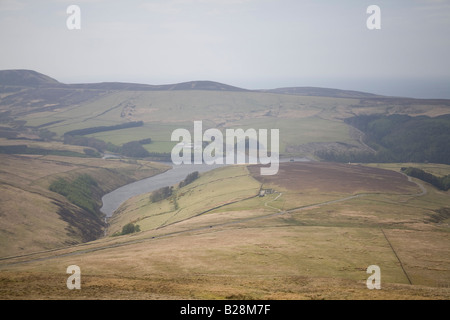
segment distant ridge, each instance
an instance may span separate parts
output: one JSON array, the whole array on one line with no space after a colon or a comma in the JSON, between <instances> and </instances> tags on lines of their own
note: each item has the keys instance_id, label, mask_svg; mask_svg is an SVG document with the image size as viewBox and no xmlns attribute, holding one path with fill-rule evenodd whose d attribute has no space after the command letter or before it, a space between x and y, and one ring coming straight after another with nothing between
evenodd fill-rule
<instances>
[{"instance_id":1,"label":"distant ridge","mask_svg":"<svg viewBox=\"0 0 450 320\"><path fill-rule=\"evenodd\" d=\"M249 91L249 90L213 81L193 81L173 84L157 85L142 84L136 83L114 82L89 83L71 84L65 84L43 74L32 70L19 69L17 70L0 70L0 86L38 87L55 87L69 89L82 89L105 90L141 91L158 91L181 90L200 90L223 91Z\"/></svg>"},{"instance_id":2,"label":"distant ridge","mask_svg":"<svg viewBox=\"0 0 450 320\"><path fill-rule=\"evenodd\" d=\"M224 91L245 92L259 92L308 96L315 96L341 98L360 98L364 99L371 98L388 98L386 97L369 93L356 91L314 87L291 87L262 90L250 90L212 81L192 81L174 84L154 85L134 83L116 82L87 83L71 84L64 84L48 76L32 70L0 70L0 86L6 86L44 88L83 89L97 90L126 91L165 91L188 90Z\"/></svg>"},{"instance_id":3,"label":"distant ridge","mask_svg":"<svg viewBox=\"0 0 450 320\"><path fill-rule=\"evenodd\" d=\"M216 82L210 81L189 81L191 82L186 82L174 84L158 85L152 85L132 83L114 82L93 83L89 84L74 84L66 85L74 88L94 89L107 90L116 90L139 91L153 91L198 90L223 91L248 91L248 90Z\"/></svg>"},{"instance_id":4,"label":"distant ridge","mask_svg":"<svg viewBox=\"0 0 450 320\"><path fill-rule=\"evenodd\" d=\"M259 90L265 92L281 94L285 94L307 96L319 96L323 97L346 98L377 98L384 97L375 94L357 91L336 89L325 88L313 87L287 87L285 88L281 88L265 90Z\"/></svg>"},{"instance_id":5,"label":"distant ridge","mask_svg":"<svg viewBox=\"0 0 450 320\"><path fill-rule=\"evenodd\" d=\"M168 90L203 90L226 91L249 91L249 90L229 85L211 81L192 81L170 85L164 85L159 87L164 87Z\"/></svg>"}]
</instances>

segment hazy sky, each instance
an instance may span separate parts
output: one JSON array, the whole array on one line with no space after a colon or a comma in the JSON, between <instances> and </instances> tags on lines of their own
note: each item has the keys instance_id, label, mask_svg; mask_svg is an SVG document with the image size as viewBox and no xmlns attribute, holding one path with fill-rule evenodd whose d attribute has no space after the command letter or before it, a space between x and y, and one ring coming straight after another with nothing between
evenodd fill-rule
<instances>
[{"instance_id":1,"label":"hazy sky","mask_svg":"<svg viewBox=\"0 0 450 320\"><path fill-rule=\"evenodd\" d=\"M292 86L316 86L358 90L390 95L450 98L450 0L253 0L131 0L125 1L87 0L48 0L42 1L0 0L0 69L32 69L50 76L64 83L119 81L161 84L197 80L211 80L251 89L273 88ZM65 10L73 3L81 8L81 30L69 30L65 24L69 16ZM381 8L381 30L369 30L365 23L370 16L365 9L373 3Z\"/></svg>"}]
</instances>

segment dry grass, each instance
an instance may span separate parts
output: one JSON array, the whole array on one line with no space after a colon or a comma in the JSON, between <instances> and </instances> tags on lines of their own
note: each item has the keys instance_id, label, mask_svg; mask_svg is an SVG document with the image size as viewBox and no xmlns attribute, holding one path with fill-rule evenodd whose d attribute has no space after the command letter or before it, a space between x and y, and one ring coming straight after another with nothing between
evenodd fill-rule
<instances>
[{"instance_id":1,"label":"dry grass","mask_svg":"<svg viewBox=\"0 0 450 320\"><path fill-rule=\"evenodd\" d=\"M62 257L3 268L0 274L0 297L9 299L28 298L48 299L262 299L448 299L448 289L441 287L409 285L393 254L379 230L369 230L316 227L252 227L241 225L235 228L222 228L212 231L198 231L170 237L150 239L144 242L76 255ZM366 269L369 264L379 264L382 269L382 291L370 291L365 287ZM79 265L82 273L82 289L77 292L68 290L65 285L66 278L65 268L73 263Z\"/></svg>"},{"instance_id":2,"label":"dry grass","mask_svg":"<svg viewBox=\"0 0 450 320\"><path fill-rule=\"evenodd\" d=\"M69 299L73 300L102 299L145 299L157 300L190 299L222 299L245 300L265 299L276 300L382 300L431 300L448 298L448 289L392 284L384 284L381 290L368 290L363 283L343 279L329 278L315 278L303 276L276 277L244 276L218 276L196 275L186 276L182 275L146 277L131 277L100 275L82 275L81 290L68 290L65 284L68 275L62 271L58 273L34 272L0 272L0 296L4 299Z\"/></svg>"},{"instance_id":3,"label":"dry grass","mask_svg":"<svg viewBox=\"0 0 450 320\"><path fill-rule=\"evenodd\" d=\"M285 187L288 197L277 194L243 201L157 229L152 229L131 235L104 239L66 249L0 261L0 297L6 299L193 299L449 299L449 226L427 222L426 218L430 212L448 203L448 193L438 192L427 184L428 194L417 197L417 187L408 184L402 176L394 186L400 193L377 191L373 194L336 203L324 203L333 197L351 195L347 187L340 191L337 184L333 193L317 194L316 188L299 190ZM235 173L236 168L230 167L204 175L191 186L195 190L202 186L203 190L218 192L228 181L215 179ZM65 269L72 264L80 266L82 274L82 289L78 291L67 290ZM375 264L381 267L381 290L368 290L365 284L367 278L366 267ZM316 201L317 205L280 214L277 208L291 208L299 203L310 203ZM371 171L370 179L377 180L377 176ZM401 194L410 189L413 194ZM196 194L191 203L197 203ZM188 198L182 203L189 206Z\"/></svg>"},{"instance_id":4,"label":"dry grass","mask_svg":"<svg viewBox=\"0 0 450 320\"><path fill-rule=\"evenodd\" d=\"M167 166L145 161L141 161L134 163L128 163L115 160L106 160L94 158L77 158L53 156L32 156L0 155L0 216L1 220L0 231L0 257L27 253L72 245L83 241L79 228L73 228L68 222L64 221L59 213L61 204L70 211L74 208L65 198L48 190L50 183L60 177L67 178L73 178L81 174L88 173L102 186L104 192L110 191L122 185L163 171Z\"/></svg>"},{"instance_id":5,"label":"dry grass","mask_svg":"<svg viewBox=\"0 0 450 320\"><path fill-rule=\"evenodd\" d=\"M130 222L137 223L143 231L162 227L185 220L203 213L214 208L248 198L256 196L260 188L260 184L250 176L246 166L234 166L223 169L220 169L204 173L200 179L182 188L175 188L173 196L165 200L154 203L150 201L151 192L131 198L123 204L109 222L108 235L121 230L124 225Z\"/></svg>"}]
</instances>

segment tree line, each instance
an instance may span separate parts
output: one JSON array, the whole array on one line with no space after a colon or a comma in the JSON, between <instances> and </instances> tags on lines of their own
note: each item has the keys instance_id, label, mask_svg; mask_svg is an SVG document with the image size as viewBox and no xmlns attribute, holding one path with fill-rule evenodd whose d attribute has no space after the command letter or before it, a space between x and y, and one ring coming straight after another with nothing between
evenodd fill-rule
<instances>
[{"instance_id":1,"label":"tree line","mask_svg":"<svg viewBox=\"0 0 450 320\"><path fill-rule=\"evenodd\" d=\"M57 150L29 147L26 145L11 145L7 146L0 146L0 154L20 154L43 155L54 155L59 156L78 157L99 156L95 154L90 154L89 155L90 151L84 150L85 154L73 151L65 150Z\"/></svg>"},{"instance_id":2,"label":"tree line","mask_svg":"<svg viewBox=\"0 0 450 320\"><path fill-rule=\"evenodd\" d=\"M185 179L179 183L179 187L181 188L191 183L197 179L198 179L199 175L199 174L198 170L187 175Z\"/></svg>"},{"instance_id":3,"label":"tree line","mask_svg":"<svg viewBox=\"0 0 450 320\"><path fill-rule=\"evenodd\" d=\"M437 188L441 190L446 191L450 189L450 175L447 175L442 177L438 177L430 173L418 168L410 167L404 167L400 169L402 170L401 171L409 176L414 177L431 184Z\"/></svg>"},{"instance_id":4,"label":"tree line","mask_svg":"<svg viewBox=\"0 0 450 320\"><path fill-rule=\"evenodd\" d=\"M317 156L327 161L346 162L412 162L423 163L430 162L435 163L450 164L450 115L445 115L433 118L425 116L412 117L407 115L360 115L345 120L346 123L357 128L365 133L365 143L374 149L376 153L367 152L367 151L338 152L323 150L316 152Z\"/></svg>"},{"instance_id":5,"label":"tree line","mask_svg":"<svg viewBox=\"0 0 450 320\"><path fill-rule=\"evenodd\" d=\"M152 192L151 196L150 197L150 201L154 203L157 202L164 200L170 197L174 194L174 190L173 186L166 186ZM181 188L191 183L197 179L199 178L199 173L200 172L196 171L187 175L185 179L179 183L179 188Z\"/></svg>"},{"instance_id":6,"label":"tree line","mask_svg":"<svg viewBox=\"0 0 450 320\"><path fill-rule=\"evenodd\" d=\"M79 136L80 136L97 133L101 132L117 130L136 127L143 126L144 122L142 121L135 121L133 122L129 122L121 124L109 126L103 126L91 127L82 129L78 129L66 132L64 135Z\"/></svg>"},{"instance_id":7,"label":"tree line","mask_svg":"<svg viewBox=\"0 0 450 320\"><path fill-rule=\"evenodd\" d=\"M128 142L120 146L115 145L110 142L106 142L102 140L95 138L91 137L81 136L64 135L64 143L72 145L84 146L92 148L102 153L106 151L123 155L127 157L142 158L148 157L152 155L141 145L148 144L152 142L151 138L148 138L137 141Z\"/></svg>"}]
</instances>

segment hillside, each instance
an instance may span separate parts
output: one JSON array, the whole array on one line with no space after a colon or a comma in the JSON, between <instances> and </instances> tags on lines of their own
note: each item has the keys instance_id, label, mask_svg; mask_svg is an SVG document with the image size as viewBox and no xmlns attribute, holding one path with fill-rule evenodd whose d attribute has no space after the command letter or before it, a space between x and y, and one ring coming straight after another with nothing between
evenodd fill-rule
<instances>
[{"instance_id":1,"label":"hillside","mask_svg":"<svg viewBox=\"0 0 450 320\"><path fill-rule=\"evenodd\" d=\"M355 127L364 132L366 138L365 142L377 151L375 154L347 154L347 158L339 159L339 155L328 153L323 154L324 158L335 161L368 162L425 162L450 164L450 115L443 115L431 118L421 116L413 117L406 115L391 115L387 116L373 115L368 116L359 116L346 119L345 122Z\"/></svg>"},{"instance_id":2,"label":"hillside","mask_svg":"<svg viewBox=\"0 0 450 320\"><path fill-rule=\"evenodd\" d=\"M0 70L0 86L41 87L63 87L67 89L113 90L128 91L159 91L182 90L201 90L224 91L253 91L249 90L213 81L192 81L180 83L159 85L142 84L138 83L112 82L90 83L64 84L50 77L38 72L31 70ZM316 96L340 98L371 98L382 97L374 94L356 91L313 87L290 87L286 88L254 90L255 91L279 94L289 94L307 96Z\"/></svg>"},{"instance_id":3,"label":"hillside","mask_svg":"<svg viewBox=\"0 0 450 320\"><path fill-rule=\"evenodd\" d=\"M201 175L197 181L176 190L178 209L174 208L173 199L152 204L147 195L129 200L114 223L121 225L127 220L140 225L143 231L129 235L104 238L84 245L0 261L0 298L17 298L100 299L281 299L448 299L448 227L445 220L434 219L442 206L448 204L448 195L425 183L426 193L421 192L421 187L397 172L383 169L379 164L370 167L321 163L285 163L280 167L283 175L261 178L253 167L234 166L218 169ZM66 290L64 272L66 265L79 264L82 274L82 290ZM368 290L365 283L368 276L365 269L374 263L382 269L381 290ZM244 192L235 193L230 184L236 176L240 177L239 187L253 194L261 183L264 189L272 189L274 193L246 199ZM440 170L450 171L449 166L439 166ZM335 181L344 179L344 186Z\"/></svg>"},{"instance_id":4,"label":"hillside","mask_svg":"<svg viewBox=\"0 0 450 320\"><path fill-rule=\"evenodd\" d=\"M94 240L104 235L105 224L104 219L98 209L101 205L101 199L102 195L130 182L156 174L166 169L164 165L147 162L126 163L121 161L61 156L6 155L0 154L1 164L0 169L0 214L2 221L0 228L0 257L24 254L32 252L58 248ZM89 193L83 197L78 191L70 192L67 197L59 193L49 190L52 183L61 179L68 182L75 181L86 174L95 181L96 187L85 189ZM93 207L84 206L89 202Z\"/></svg>"},{"instance_id":5,"label":"hillside","mask_svg":"<svg viewBox=\"0 0 450 320\"><path fill-rule=\"evenodd\" d=\"M279 94L287 94L305 96L319 96L323 97L346 98L376 98L381 96L369 93L347 90L332 89L328 88L308 87L287 87L285 88L281 88L265 90L260 90L263 92L267 92Z\"/></svg>"},{"instance_id":6,"label":"hillside","mask_svg":"<svg viewBox=\"0 0 450 320\"><path fill-rule=\"evenodd\" d=\"M224 91L247 91L247 90L240 88L216 82L210 81L189 81L191 82L177 83L179 84L156 85L151 85L132 83L110 82L97 83L83 84L72 84L66 85L68 88L79 89L110 90L131 91L160 91L183 90L201 90Z\"/></svg>"},{"instance_id":7,"label":"hillside","mask_svg":"<svg viewBox=\"0 0 450 320\"><path fill-rule=\"evenodd\" d=\"M196 81L165 85L154 85L122 83L61 84L34 72L16 71L0 71L4 79L11 79L0 88L0 137L15 138L46 136L61 141L67 132L83 129L95 131L99 127L114 127L140 121L145 123L140 127L96 133L88 136L119 146L129 142L151 138L151 142L142 146L153 156L165 160L175 144L170 139L172 131L181 127L191 130L195 120L202 120L207 128L216 128L223 130L230 128L280 129L280 152L284 157L299 156L317 159L319 154L330 150L341 153L368 151L364 140L364 134L344 121L349 118L361 115L389 115L394 114L435 117L450 113L450 100L427 100L378 96L360 92L321 88L290 88L256 91L247 90L211 81ZM27 78L46 79L46 86L29 86Z\"/></svg>"},{"instance_id":8,"label":"hillside","mask_svg":"<svg viewBox=\"0 0 450 320\"><path fill-rule=\"evenodd\" d=\"M0 298L169 299L448 299L449 269L448 251L449 191L439 190L423 181L404 175L400 168L413 167L443 178L450 173L449 165L426 163L428 159L439 161L448 149L450 100L381 97L365 93L322 88L289 88L269 90L247 90L211 81L196 81L167 85L110 82L89 84L65 84L32 71L3 72L0 87L0 250ZM102 195L120 186L164 171L169 167L149 160L170 160L170 152L177 141L171 141L171 133L180 127L193 131L193 121L202 120L203 129L280 129L280 156L287 158L307 157L312 160L321 160L329 156L346 163L319 162L282 162L277 176L259 176L258 166L228 166L201 174L195 179L128 199L107 222L99 210ZM82 269L82 290L66 290L64 269L74 263ZM379 265L382 271L382 290L368 290L365 284L368 265ZM408 161L413 158L421 163L374 163L366 165L348 163L351 155L368 156L364 161ZM105 160L103 156L119 158Z\"/></svg>"},{"instance_id":9,"label":"hillside","mask_svg":"<svg viewBox=\"0 0 450 320\"><path fill-rule=\"evenodd\" d=\"M132 91L156 91L179 90L202 90L225 91L246 91L248 90L212 81L192 81L174 84L154 85L134 83L114 82L89 83L69 84L64 84L50 77L38 72L31 70L0 70L0 86L34 87L49 87L71 89L109 90Z\"/></svg>"},{"instance_id":10,"label":"hillside","mask_svg":"<svg viewBox=\"0 0 450 320\"><path fill-rule=\"evenodd\" d=\"M32 70L0 70L0 86L10 86L33 87L57 87L63 84L50 77Z\"/></svg>"}]
</instances>

